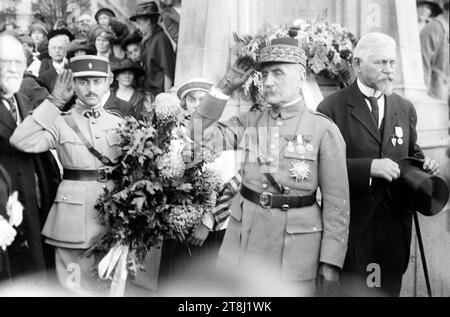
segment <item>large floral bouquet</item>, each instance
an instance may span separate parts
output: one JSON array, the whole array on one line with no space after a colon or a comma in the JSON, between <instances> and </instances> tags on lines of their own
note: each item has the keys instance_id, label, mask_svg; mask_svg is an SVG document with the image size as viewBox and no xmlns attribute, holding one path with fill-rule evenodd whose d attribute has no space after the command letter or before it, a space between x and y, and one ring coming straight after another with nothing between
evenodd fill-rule
<instances>
[{"instance_id":1,"label":"large floral bouquet","mask_svg":"<svg viewBox=\"0 0 450 317\"><path fill-rule=\"evenodd\" d=\"M169 94L159 94L152 104L149 98L146 103L146 114L142 120L137 120L131 117L127 118L120 128L120 153L118 157L118 164L111 173L116 187L111 191L107 190L99 198L96 207L108 229L105 235L89 250L88 255L93 253L103 256L107 253L107 262L116 265L118 261L113 259L122 256L124 263L122 271L126 269L135 276L143 266L144 260L151 247L159 244L163 238L182 238L189 234L199 224L204 213L215 206L221 181L216 173L206 167L214 158L212 154L204 149L199 158L195 162L185 163L184 156L192 157L190 139L185 136L186 116L177 97ZM111 267L102 269L111 271ZM100 262L99 270L103 268Z\"/></svg>"},{"instance_id":2,"label":"large floral bouquet","mask_svg":"<svg viewBox=\"0 0 450 317\"><path fill-rule=\"evenodd\" d=\"M281 26L272 26L265 24L254 34L241 36L235 33L233 35L236 43L235 52L238 57L245 56L249 56L258 62L261 49L266 42L275 38L290 37L297 38L301 43L307 58L307 71L321 77L335 80L341 88L347 86L353 82L355 77L351 68L352 52L356 42L355 36L344 27L338 24L331 24L325 21L326 15L326 10L315 20L296 20L293 27ZM244 92L251 95L257 103L264 103L262 95L262 81L260 72L255 71L244 85Z\"/></svg>"}]
</instances>

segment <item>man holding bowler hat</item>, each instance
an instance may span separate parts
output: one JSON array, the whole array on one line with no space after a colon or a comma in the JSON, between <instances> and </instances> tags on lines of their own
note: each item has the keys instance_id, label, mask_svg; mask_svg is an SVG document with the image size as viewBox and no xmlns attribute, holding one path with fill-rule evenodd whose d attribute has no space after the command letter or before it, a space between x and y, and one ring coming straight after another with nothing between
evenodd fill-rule
<instances>
[{"instance_id":1,"label":"man holding bowler hat","mask_svg":"<svg viewBox=\"0 0 450 317\"><path fill-rule=\"evenodd\" d=\"M406 157L424 158L423 169L435 176L439 171L437 162L426 157L416 142L417 138L416 128L417 116L413 104L393 92L394 72L396 68L396 45L395 40L383 33L369 33L360 39L354 51L353 64L358 80L350 86L326 98L318 105L318 110L331 118L339 127L347 145L347 165L350 188L351 219L350 224L349 248L344 266L343 294L358 296L363 295L379 295L398 296L400 292L402 277L408 266L411 237L412 214L396 206L389 195L389 184L400 177L401 171L397 161ZM379 273L373 284L366 282L369 275L375 272Z\"/></svg>"}]
</instances>

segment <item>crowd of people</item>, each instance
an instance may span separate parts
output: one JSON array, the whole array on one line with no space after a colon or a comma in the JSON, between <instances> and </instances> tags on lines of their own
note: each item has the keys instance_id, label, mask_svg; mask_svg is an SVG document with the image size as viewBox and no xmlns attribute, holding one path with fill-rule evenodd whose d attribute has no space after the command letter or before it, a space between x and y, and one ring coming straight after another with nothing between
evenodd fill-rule
<instances>
[{"instance_id":1,"label":"crowd of people","mask_svg":"<svg viewBox=\"0 0 450 317\"><path fill-rule=\"evenodd\" d=\"M329 96L313 111L306 108L301 89L306 75L306 55L297 39L289 37L273 39L264 44L258 62L246 57L238 59L216 86L202 78L195 78L180 86L176 92L191 121L185 132L194 142L195 146L216 149L217 159L212 165L223 177L223 186L213 212L205 213L201 222L182 243L172 240L164 240L158 277L163 287L179 274L195 289L195 266L206 251L220 267L239 267L251 272L261 266L282 279L293 295L378 295L399 296L402 277L408 265L412 216L389 195L389 185L403 175L399 160L407 156L418 159L424 172L435 177L439 172L438 162L425 156L417 144L416 113L411 103L392 91L397 58L395 40L383 33L368 33L360 39L353 53L353 65L357 79L353 84ZM96 295L101 283L91 275L96 260L83 254L107 228L99 219L95 206L99 194L115 185L107 173L117 158L119 141L118 128L124 117L142 118L146 103L161 93L170 91L174 84L175 58L181 1L161 1L159 5L152 1L138 4L129 18L138 28L133 32L108 8L100 8L93 17L80 14L76 30L71 30L60 20L50 31L40 19L31 22L28 35L3 30L0 37L0 281L35 272L54 272L62 287L80 295ZM241 88L255 69L261 70L265 107L257 104L249 111L225 121L219 121L227 101L233 93ZM381 285L375 289L367 284L368 266L377 263L383 273ZM243 148L240 169L233 166L236 148ZM74 286L70 266L77 264L80 283ZM432 75L437 69L430 64L426 71L430 81L443 74ZM422 28L424 42L427 29L441 27L432 21ZM203 136L198 143L194 131L200 127ZM443 11L448 16L448 0ZM249 129L255 133L249 136L245 134ZM239 192L239 200L231 200Z\"/></svg>"},{"instance_id":2,"label":"crowd of people","mask_svg":"<svg viewBox=\"0 0 450 317\"><path fill-rule=\"evenodd\" d=\"M33 104L38 105L46 96L44 88L50 93L53 89L56 78L63 70L68 68L69 60L73 57L85 54L103 56L108 59L111 69L111 90L113 94L119 93L120 99L130 104L121 108L122 114L138 113L142 105L142 95L148 95L153 97L160 93L169 91L173 87L175 71L175 54L173 42L177 39L176 35L178 31L175 23L170 23L175 15L169 13L175 10L177 2L172 5L165 5L161 1L161 11L155 2L148 2L136 7L129 19L134 22L136 28L133 32L126 24L118 21L114 12L108 8L100 8L93 17L83 13L77 17L76 24L71 28L62 20L58 20L52 29L48 29L45 19L39 14L34 15L28 30L18 29L4 31L17 37L26 50L27 68L24 76L28 78L21 89L24 94L28 96ZM161 22L168 25L167 34L158 22L163 18L170 22ZM125 76L127 72L132 74L131 80L124 80ZM42 87L38 93L35 88ZM166 14L161 12L171 11Z\"/></svg>"}]
</instances>

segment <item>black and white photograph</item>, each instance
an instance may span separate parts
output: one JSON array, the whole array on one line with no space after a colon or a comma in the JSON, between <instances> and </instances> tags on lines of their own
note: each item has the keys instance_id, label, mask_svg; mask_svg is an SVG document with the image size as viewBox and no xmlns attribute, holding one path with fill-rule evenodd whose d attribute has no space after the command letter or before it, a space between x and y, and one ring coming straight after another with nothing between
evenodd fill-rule
<instances>
[{"instance_id":1,"label":"black and white photograph","mask_svg":"<svg viewBox=\"0 0 450 317\"><path fill-rule=\"evenodd\" d=\"M169 311L208 314L221 311L242 313L275 311L276 298L450 297L450 137L449 0L1 0L0 5L0 297L68 297L175 298Z\"/></svg>"}]
</instances>

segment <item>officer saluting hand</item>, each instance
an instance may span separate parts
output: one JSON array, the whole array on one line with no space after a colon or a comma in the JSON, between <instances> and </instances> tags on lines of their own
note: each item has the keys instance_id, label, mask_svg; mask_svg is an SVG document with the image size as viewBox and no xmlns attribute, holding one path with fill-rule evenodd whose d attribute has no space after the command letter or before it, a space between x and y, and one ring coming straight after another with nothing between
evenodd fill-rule
<instances>
[{"instance_id":1,"label":"officer saluting hand","mask_svg":"<svg viewBox=\"0 0 450 317\"><path fill-rule=\"evenodd\" d=\"M64 169L62 181L59 186L54 203L47 218L42 233L46 238L46 243L55 246L56 271L60 282L65 287L82 295L91 295L97 291L98 285L91 271L95 261L93 257L83 257L82 255L107 228L98 220L98 213L95 208L96 200L105 188L112 188L113 182L107 178L107 169L112 165L118 155L118 147L119 141L118 128L122 118L108 112L103 107L103 97L109 89L108 74L109 64L108 59L98 56L85 55L73 57L70 61L70 69L64 71L58 76L52 94L36 108L34 112L19 125L10 139L11 144L22 151L37 153L51 149L55 149ZM66 113L60 111L76 92L77 99L74 108ZM73 273L80 274L74 279L81 284L74 283Z\"/></svg>"},{"instance_id":2,"label":"officer saluting hand","mask_svg":"<svg viewBox=\"0 0 450 317\"><path fill-rule=\"evenodd\" d=\"M235 148L239 145L243 148L242 179L240 208L233 208L219 256L219 262L233 268L238 272L253 272L262 266L282 281L295 286L297 295L328 295L339 280L339 271L343 264L347 248L349 217L349 188L347 175L344 140L336 125L327 117L309 109L305 106L300 87L305 77L305 55L296 39L282 38L273 40L261 50L260 59L256 65L250 58L240 58L217 85L213 87L192 116L190 124L191 136L196 147L207 146L218 152ZM225 122L218 122L229 96L246 82L255 67L260 69L262 74L264 99L270 106L238 115ZM321 205L316 201L316 194L319 187L321 194Z\"/></svg>"}]
</instances>

